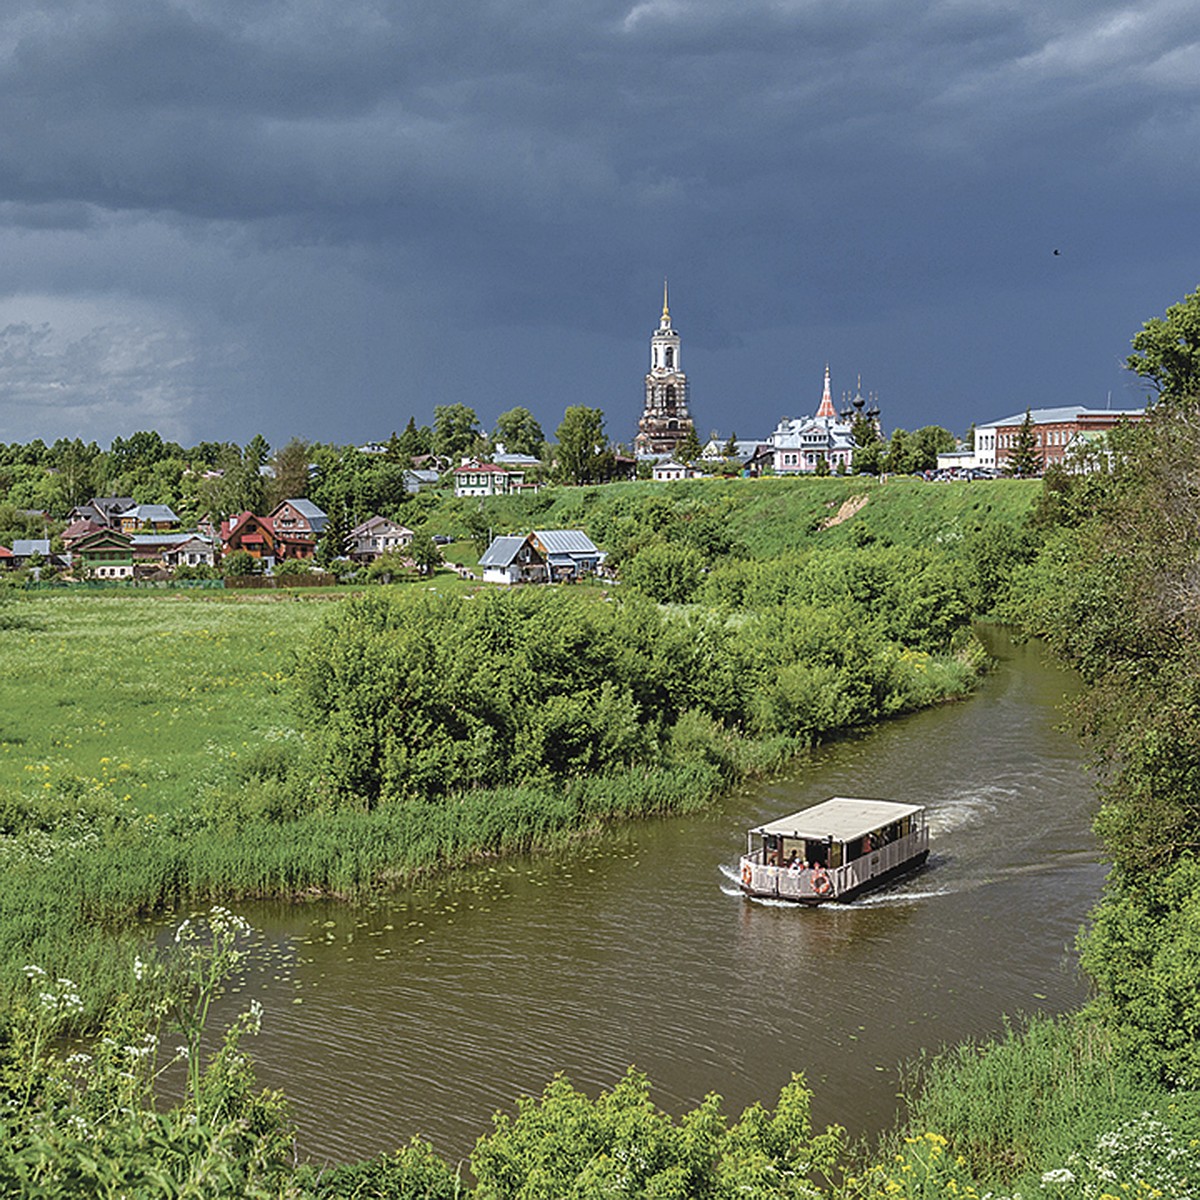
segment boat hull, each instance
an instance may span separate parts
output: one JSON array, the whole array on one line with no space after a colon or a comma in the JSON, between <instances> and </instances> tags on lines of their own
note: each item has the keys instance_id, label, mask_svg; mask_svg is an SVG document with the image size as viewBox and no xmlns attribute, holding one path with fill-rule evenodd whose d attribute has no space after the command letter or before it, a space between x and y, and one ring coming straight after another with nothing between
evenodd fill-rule
<instances>
[{"instance_id":1,"label":"boat hull","mask_svg":"<svg viewBox=\"0 0 1200 1200\"><path fill-rule=\"evenodd\" d=\"M744 874L740 886L742 893L751 898L783 900L800 905L813 906L833 902L845 903L896 880L918 872L927 861L929 850L925 848L903 861L840 890L832 886L827 894L800 892L786 886L789 872L781 868L767 869L770 873L764 877L762 870L752 872L752 882L747 882Z\"/></svg>"}]
</instances>

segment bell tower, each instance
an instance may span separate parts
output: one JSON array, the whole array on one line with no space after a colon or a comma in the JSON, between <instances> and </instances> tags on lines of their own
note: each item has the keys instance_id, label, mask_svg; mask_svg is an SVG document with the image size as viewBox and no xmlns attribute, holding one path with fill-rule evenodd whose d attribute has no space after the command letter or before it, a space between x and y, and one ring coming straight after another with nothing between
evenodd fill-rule
<instances>
[{"instance_id":1,"label":"bell tower","mask_svg":"<svg viewBox=\"0 0 1200 1200\"><path fill-rule=\"evenodd\" d=\"M667 283L664 279L663 306L659 327L652 333L650 348L650 369L645 378L644 405L635 440L635 452L639 455L671 456L684 436L693 426L688 407L688 389L687 378L681 367L681 339L673 327L669 311Z\"/></svg>"}]
</instances>

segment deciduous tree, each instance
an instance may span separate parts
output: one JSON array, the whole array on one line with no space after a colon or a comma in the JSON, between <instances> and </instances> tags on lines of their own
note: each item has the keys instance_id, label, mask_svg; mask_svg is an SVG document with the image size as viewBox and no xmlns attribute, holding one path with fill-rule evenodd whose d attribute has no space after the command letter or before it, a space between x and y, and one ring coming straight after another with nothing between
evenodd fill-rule
<instances>
[{"instance_id":1,"label":"deciduous tree","mask_svg":"<svg viewBox=\"0 0 1200 1200\"><path fill-rule=\"evenodd\" d=\"M459 403L437 406L434 411L435 423L433 446L434 452L455 461L470 451L481 435L476 414L473 409Z\"/></svg>"},{"instance_id":2,"label":"deciduous tree","mask_svg":"<svg viewBox=\"0 0 1200 1200\"><path fill-rule=\"evenodd\" d=\"M503 444L508 452L537 456L541 454L545 437L540 425L527 408L519 406L500 414L496 421L495 439Z\"/></svg>"},{"instance_id":3,"label":"deciduous tree","mask_svg":"<svg viewBox=\"0 0 1200 1200\"><path fill-rule=\"evenodd\" d=\"M1160 401L1175 402L1200 397L1200 288L1167 309L1164 317L1148 320L1133 338L1133 352L1126 360L1127 368L1150 383Z\"/></svg>"},{"instance_id":4,"label":"deciduous tree","mask_svg":"<svg viewBox=\"0 0 1200 1200\"><path fill-rule=\"evenodd\" d=\"M601 409L582 406L570 406L565 410L563 419L557 429L559 474L567 482L581 484L601 481L611 473L613 458L604 429L604 415Z\"/></svg>"}]
</instances>

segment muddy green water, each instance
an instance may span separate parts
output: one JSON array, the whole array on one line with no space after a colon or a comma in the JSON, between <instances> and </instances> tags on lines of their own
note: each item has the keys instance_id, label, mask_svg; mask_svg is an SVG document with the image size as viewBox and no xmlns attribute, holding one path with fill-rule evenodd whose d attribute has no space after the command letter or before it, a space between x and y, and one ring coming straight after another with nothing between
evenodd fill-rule
<instances>
[{"instance_id":1,"label":"muddy green water","mask_svg":"<svg viewBox=\"0 0 1200 1200\"><path fill-rule=\"evenodd\" d=\"M898 1063L921 1050L995 1032L1006 1014L1067 1009L1085 997L1071 947L1105 876L1089 826L1094 799L1077 746L1055 726L1074 678L1049 664L1037 645L1017 646L989 632L1000 666L971 700L890 723L819 750L784 779L735 795L702 816L628 826L555 861L512 861L359 908L330 903L242 908L275 947L256 962L241 988L267 1006L262 1034L250 1044L263 1085L284 1087L292 1101L303 1153L317 1160L347 1160L394 1148L418 1132L452 1161L466 1156L496 1110L542 1088L557 1070L592 1092L611 1085L631 1063L649 1074L657 1103L677 1114L716 1090L732 1112L759 1098L772 1104L792 1071L804 1071L815 1091L814 1115L862 1135L887 1126L897 1109ZM838 793L926 802L932 809L932 855L918 876L853 904L809 910L747 901L732 883L746 828Z\"/></svg>"}]
</instances>

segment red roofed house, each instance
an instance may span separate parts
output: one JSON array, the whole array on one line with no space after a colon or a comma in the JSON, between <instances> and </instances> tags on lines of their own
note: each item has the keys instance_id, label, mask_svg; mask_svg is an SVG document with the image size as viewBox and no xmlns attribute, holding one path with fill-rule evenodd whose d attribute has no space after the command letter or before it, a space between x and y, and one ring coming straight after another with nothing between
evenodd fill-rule
<instances>
[{"instance_id":1,"label":"red roofed house","mask_svg":"<svg viewBox=\"0 0 1200 1200\"><path fill-rule=\"evenodd\" d=\"M277 554L275 531L271 518L259 517L247 510L222 522L220 531L221 543L225 555L243 549L269 566L273 564Z\"/></svg>"},{"instance_id":2,"label":"red roofed house","mask_svg":"<svg viewBox=\"0 0 1200 1200\"><path fill-rule=\"evenodd\" d=\"M84 518L73 521L63 531L61 535L65 551L71 551L76 543L89 535L107 527L95 519Z\"/></svg>"},{"instance_id":3,"label":"red roofed house","mask_svg":"<svg viewBox=\"0 0 1200 1200\"><path fill-rule=\"evenodd\" d=\"M514 470L491 463L482 463L470 460L454 470L455 497L468 496L485 496L506 495L524 489L525 470Z\"/></svg>"}]
</instances>

